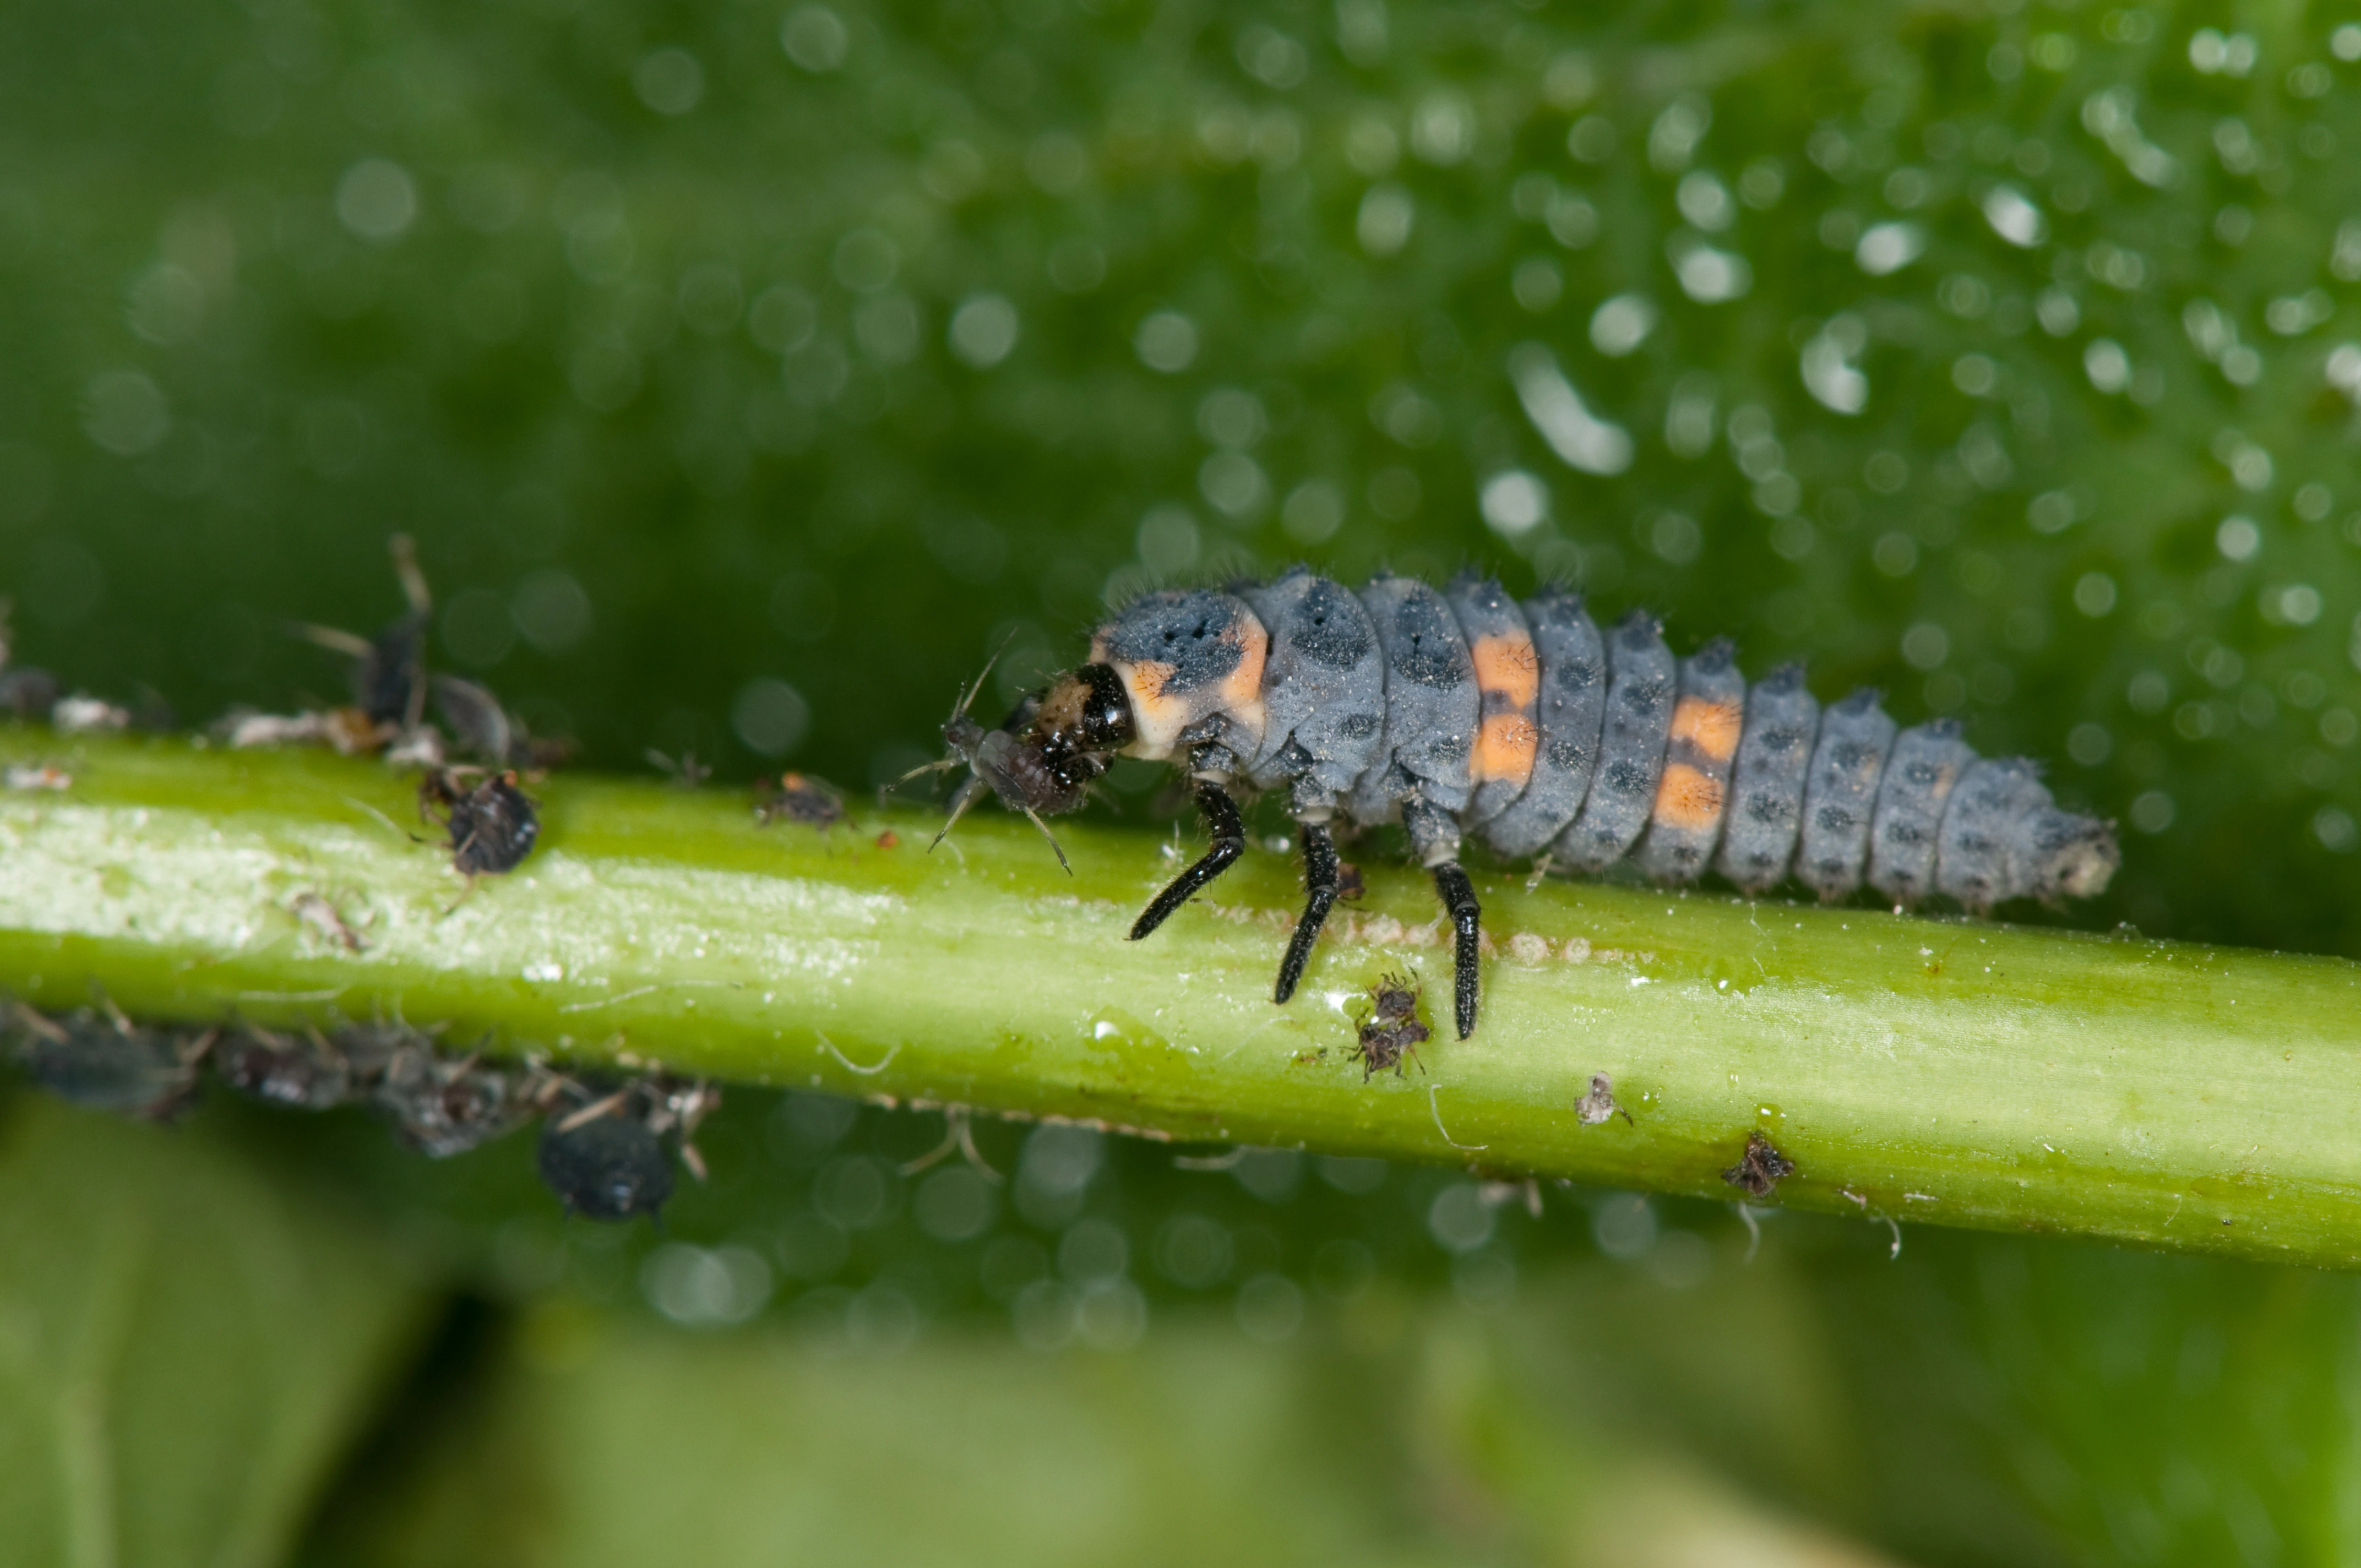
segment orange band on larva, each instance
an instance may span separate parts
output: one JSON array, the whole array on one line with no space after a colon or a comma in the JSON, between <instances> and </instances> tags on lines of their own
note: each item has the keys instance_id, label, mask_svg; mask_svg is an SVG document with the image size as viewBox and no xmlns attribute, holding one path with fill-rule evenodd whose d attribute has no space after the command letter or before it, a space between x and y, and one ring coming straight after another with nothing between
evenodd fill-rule
<instances>
[{"instance_id":1,"label":"orange band on larva","mask_svg":"<svg viewBox=\"0 0 2361 1568\"><path fill-rule=\"evenodd\" d=\"M1235 626L1223 634L1224 641L1241 643L1241 657L1235 669L1221 683L1222 707L1260 740L1266 724L1263 687L1269 637L1258 620L1246 614L1242 626Z\"/></svg>"},{"instance_id":2,"label":"orange band on larva","mask_svg":"<svg viewBox=\"0 0 2361 1568\"><path fill-rule=\"evenodd\" d=\"M1487 695L1500 695L1514 707L1530 708L1537 698L1541 665L1529 636L1520 634L1479 637L1472 642L1471 652L1478 686Z\"/></svg>"},{"instance_id":3,"label":"orange band on larva","mask_svg":"<svg viewBox=\"0 0 2361 1568\"><path fill-rule=\"evenodd\" d=\"M1683 830L1702 831L1714 826L1720 818L1723 798L1722 787L1711 777L1686 763L1672 763L1664 770L1653 814L1653 820Z\"/></svg>"},{"instance_id":4,"label":"orange band on larva","mask_svg":"<svg viewBox=\"0 0 2361 1568\"><path fill-rule=\"evenodd\" d=\"M1736 751L1742 730L1742 711L1734 705L1685 697L1676 705L1669 737L1675 741L1687 740L1713 761L1727 762Z\"/></svg>"},{"instance_id":5,"label":"orange band on larva","mask_svg":"<svg viewBox=\"0 0 2361 1568\"><path fill-rule=\"evenodd\" d=\"M1503 714L1484 718L1480 727L1471 771L1474 783L1503 778L1521 784L1530 780L1539 739L1538 729L1532 720L1519 714Z\"/></svg>"}]
</instances>

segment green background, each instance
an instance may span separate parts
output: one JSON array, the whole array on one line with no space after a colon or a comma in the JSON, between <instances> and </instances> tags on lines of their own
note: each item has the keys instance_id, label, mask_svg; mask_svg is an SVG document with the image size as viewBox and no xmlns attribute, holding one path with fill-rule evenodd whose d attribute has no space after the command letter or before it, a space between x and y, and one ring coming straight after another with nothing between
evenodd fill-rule
<instances>
[{"instance_id":1,"label":"green background","mask_svg":"<svg viewBox=\"0 0 2361 1568\"><path fill-rule=\"evenodd\" d=\"M1283 564L1571 577L1606 615L1658 608L1678 649L1732 633L1751 670L1806 655L1823 697L1872 682L1904 721L1958 711L1981 749L2043 757L2061 799L2123 822L2125 871L2074 923L2352 955L2361 488L2336 347L2361 335L2361 13L2324 7L1271 5L1159 2L438 5L25 5L0 15L0 544L20 659L190 721L342 696L335 661L284 633L290 619L370 629L397 609L383 540L412 532L439 594L435 652L609 768L692 749L735 782L786 762L865 789L927 758L954 692L1005 641L995 697L1076 655L1107 594ZM717 1182L681 1200L664 1241L557 1225L520 1142L428 1171L342 1117L312 1127L218 1105L182 1137L104 1128L18 1100L6 1124L6 1345L16 1371L0 1508L80 1561L279 1560L300 1539L319 1560L641 1561L658 1551L1102 1560L1107 1555L1643 1561L1580 1530L1705 1517L1700 1486L1772 1501L1925 1563L2345 1561L2361 1550L2348 1281L1918 1231L1891 1266L1883 1233L1780 1220L1752 1262L1730 1214L1659 1203L1642 1247L1625 1198L1551 1191L1539 1221L1442 1171L1248 1180L1112 1147L1077 1201L951 1241L895 1164L936 1143L939 1120L868 1112L829 1139L748 1094L708 1140ZM1532 343L1632 444L1621 473L1568 468L1521 406L1508 366ZM1702 243L1747 268L1737 298L1692 299L1675 264ZM1205 1282L1166 1255L1184 1212L1213 1224L1230 1261ZM1125 1239L1119 1277L1089 1253L1052 1263L1080 1214ZM1862 404L1801 372L1830 343L1868 379ZM1658 318L1627 354L1593 313L1625 295ZM231 1189L195 1233L176 1204L210 1170ZM1030 1349L1086 1299L1099 1343ZM314 1333L318 1376L253 1379ZM757 1267L770 1308L752 1328L714 1331L742 1301ZM146 1215L111 1253L89 1262L101 1218ZM284 1445L232 1440L235 1398ZM1022 1135L990 1128L987 1156L1012 1168ZM1872 276L1876 233L1916 257ZM45 1336L96 1322L85 1361Z\"/></svg>"}]
</instances>

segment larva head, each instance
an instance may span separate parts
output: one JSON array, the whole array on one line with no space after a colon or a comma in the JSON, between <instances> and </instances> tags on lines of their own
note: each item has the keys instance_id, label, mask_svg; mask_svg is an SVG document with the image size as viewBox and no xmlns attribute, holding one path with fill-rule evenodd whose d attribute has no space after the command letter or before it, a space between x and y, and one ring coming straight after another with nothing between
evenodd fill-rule
<instances>
[{"instance_id":1,"label":"larva head","mask_svg":"<svg viewBox=\"0 0 2361 1568\"><path fill-rule=\"evenodd\" d=\"M1131 744L1137 734L1129 700L1115 670L1103 663L1091 663L1058 677L1047 687L1022 699L997 729L984 729L962 707L943 728L945 740L960 762L967 763L973 774L953 800L954 817L987 787L1009 808L1037 815L1056 815L1079 808L1088 785L1106 771L1114 754Z\"/></svg>"}]
</instances>

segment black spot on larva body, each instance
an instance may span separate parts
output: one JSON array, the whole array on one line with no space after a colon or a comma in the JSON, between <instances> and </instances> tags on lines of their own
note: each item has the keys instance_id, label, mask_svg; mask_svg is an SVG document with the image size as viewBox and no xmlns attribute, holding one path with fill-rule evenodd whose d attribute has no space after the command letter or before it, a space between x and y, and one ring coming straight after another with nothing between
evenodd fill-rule
<instances>
[{"instance_id":1,"label":"black spot on larva body","mask_svg":"<svg viewBox=\"0 0 2361 1568\"><path fill-rule=\"evenodd\" d=\"M1350 670L1360 664L1374 651L1374 638L1357 604L1342 586L1327 579L1314 577L1287 625L1295 647L1304 659L1332 670Z\"/></svg>"},{"instance_id":2,"label":"black spot on larva body","mask_svg":"<svg viewBox=\"0 0 2361 1568\"><path fill-rule=\"evenodd\" d=\"M1356 739L1375 736L1380 730L1382 720L1378 715L1356 713L1347 717L1339 727L1341 732Z\"/></svg>"},{"instance_id":3,"label":"black spot on larva body","mask_svg":"<svg viewBox=\"0 0 2361 1568\"><path fill-rule=\"evenodd\" d=\"M1628 799L1642 798L1653 788L1654 781L1650 770L1641 763L1631 760L1619 760L1608 767L1599 786L1610 795Z\"/></svg>"},{"instance_id":4,"label":"black spot on larva body","mask_svg":"<svg viewBox=\"0 0 2361 1568\"><path fill-rule=\"evenodd\" d=\"M1404 598L1396 609L1396 635L1389 673L1421 685L1448 690L1473 677L1473 668L1466 644L1440 596L1416 595Z\"/></svg>"}]
</instances>

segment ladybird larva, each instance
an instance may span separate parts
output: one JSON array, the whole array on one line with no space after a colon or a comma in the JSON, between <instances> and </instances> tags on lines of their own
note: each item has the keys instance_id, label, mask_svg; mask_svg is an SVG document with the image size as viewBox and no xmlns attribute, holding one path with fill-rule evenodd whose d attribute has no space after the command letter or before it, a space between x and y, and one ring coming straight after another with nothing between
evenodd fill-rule
<instances>
[{"instance_id":1,"label":"ladybird larva","mask_svg":"<svg viewBox=\"0 0 2361 1568\"><path fill-rule=\"evenodd\" d=\"M1129 603L1093 633L1089 662L1020 701L996 729L968 716L972 689L943 729L955 765L972 771L952 801L951 820L987 791L1034 819L1075 809L1118 754L1184 766L1213 840L1208 850L1149 904L1129 934L1142 939L1244 853L1236 794L1284 789L1303 845L1308 901L1281 960L1274 999L1290 1000L1338 890L1334 830L1400 821L1455 926L1455 1024L1465 1039L1477 1019L1480 908L1459 858L1465 834L1510 860L1543 854L1559 869L1593 874L1625 861L1656 883L1684 884L1712 869L1752 895L1792 875L1829 901L1868 885L1903 906L1941 894L1980 915L2014 897L2081 897L2102 892L2120 860L2111 824L2058 808L2032 761L1980 759L1948 718L1901 730L1867 687L1821 708L1792 663L1748 686L1727 639L1676 660L1653 615L1633 610L1603 636L1575 593L1549 587L1520 604L1492 578L1465 573L1441 591L1415 577L1381 574L1358 593L1300 566L1266 584L1149 593Z\"/></svg>"}]
</instances>

